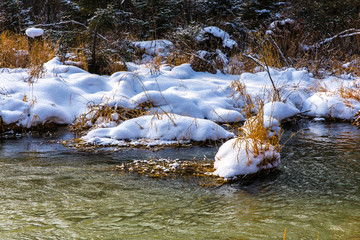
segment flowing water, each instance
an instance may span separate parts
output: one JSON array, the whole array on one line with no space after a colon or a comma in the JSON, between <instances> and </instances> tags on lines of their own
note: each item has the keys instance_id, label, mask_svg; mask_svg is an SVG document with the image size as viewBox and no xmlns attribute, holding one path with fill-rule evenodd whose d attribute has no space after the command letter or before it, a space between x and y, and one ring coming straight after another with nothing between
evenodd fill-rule
<instances>
[{"instance_id":1,"label":"flowing water","mask_svg":"<svg viewBox=\"0 0 360 240\"><path fill-rule=\"evenodd\" d=\"M111 170L115 165L128 160L166 157L190 160L195 157L201 159L205 156L213 158L217 147L203 147L168 149L155 152L144 150L101 151L94 153L64 148L61 144L48 142L53 139L65 139L71 137L66 131L59 131L50 136L34 136L0 140L0 239L283 239L286 227L286 239L360 239L360 193L359 189L360 177L360 131L346 123L303 123L298 128L303 129L284 146L282 153L282 164L278 172L269 176L216 187L201 187L197 181L192 179L152 179L131 174L124 174ZM285 132L286 138L294 130Z\"/></svg>"}]
</instances>

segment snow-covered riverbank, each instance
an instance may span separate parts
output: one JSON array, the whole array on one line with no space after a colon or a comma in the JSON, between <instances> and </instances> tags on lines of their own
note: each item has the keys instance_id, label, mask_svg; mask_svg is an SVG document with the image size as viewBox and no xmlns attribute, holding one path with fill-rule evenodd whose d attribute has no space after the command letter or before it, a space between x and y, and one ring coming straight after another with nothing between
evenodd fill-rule
<instances>
[{"instance_id":1,"label":"snow-covered riverbank","mask_svg":"<svg viewBox=\"0 0 360 240\"><path fill-rule=\"evenodd\" d=\"M101 76L89 73L79 68L64 64L56 57L45 65L45 75L32 83L28 82L29 75L27 69L0 69L0 115L4 125L14 124L27 128L51 122L58 124L72 124L77 117L90 111L89 106L104 105L115 108L134 109L147 103L147 112L135 119L120 121L116 115L100 119L96 122L86 122L91 131L82 139L87 143L92 144L111 145L144 139L153 140L160 144L170 141L201 141L233 138L235 134L223 128L220 124L246 121L245 109L249 105L244 93L248 94L255 104L255 111L264 103L264 119L271 117L275 123L300 114L315 118L333 118L352 121L360 107L360 103L356 95L360 82L360 78L350 78L330 77L321 80L313 78L307 71L290 68L282 70L271 69L270 74L281 96L281 101L271 102L273 90L268 72L246 73L239 75L231 75L218 72L214 74L193 71L188 63L172 68L163 64L155 75L147 65L128 64L129 71L117 72L110 76ZM241 92L233 86L242 86Z\"/></svg>"}]
</instances>

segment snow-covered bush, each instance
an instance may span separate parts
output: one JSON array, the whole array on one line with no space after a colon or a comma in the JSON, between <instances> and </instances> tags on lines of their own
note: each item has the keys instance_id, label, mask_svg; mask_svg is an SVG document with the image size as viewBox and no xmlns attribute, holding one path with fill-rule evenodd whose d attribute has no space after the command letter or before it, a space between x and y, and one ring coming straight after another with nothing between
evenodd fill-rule
<instances>
[{"instance_id":1,"label":"snow-covered bush","mask_svg":"<svg viewBox=\"0 0 360 240\"><path fill-rule=\"evenodd\" d=\"M198 43L201 50L205 50L211 52L216 52L218 49L225 53L229 58L231 54L237 50L238 45L235 41L231 39L229 34L221 29L217 27L213 26L209 26L211 27L207 27L203 28L197 36L196 39Z\"/></svg>"},{"instance_id":2,"label":"snow-covered bush","mask_svg":"<svg viewBox=\"0 0 360 240\"><path fill-rule=\"evenodd\" d=\"M192 69L197 72L207 72L215 74L219 69L222 72L224 72L225 67L228 62L227 58L226 57L221 51L222 50L217 49L216 52L212 52L212 53L205 51L199 51L191 57L190 62Z\"/></svg>"}]
</instances>

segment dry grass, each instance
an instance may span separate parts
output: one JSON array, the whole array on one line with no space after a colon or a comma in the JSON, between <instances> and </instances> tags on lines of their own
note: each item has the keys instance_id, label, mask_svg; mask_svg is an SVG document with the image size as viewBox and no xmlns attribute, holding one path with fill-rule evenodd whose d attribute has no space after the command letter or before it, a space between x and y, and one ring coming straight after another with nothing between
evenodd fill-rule
<instances>
[{"instance_id":1,"label":"dry grass","mask_svg":"<svg viewBox=\"0 0 360 240\"><path fill-rule=\"evenodd\" d=\"M87 55L88 55L86 51L83 43L79 43L77 47L75 47L72 51L72 55L69 60L71 60L72 64L83 69L83 70L88 71L88 66Z\"/></svg>"},{"instance_id":2,"label":"dry grass","mask_svg":"<svg viewBox=\"0 0 360 240\"><path fill-rule=\"evenodd\" d=\"M226 67L226 73L234 75L239 75L245 72L248 72L253 73L257 71L257 64L250 60L249 58L245 57L243 53L239 53L231 57L227 66Z\"/></svg>"},{"instance_id":3,"label":"dry grass","mask_svg":"<svg viewBox=\"0 0 360 240\"><path fill-rule=\"evenodd\" d=\"M264 120L264 114L262 106L261 106L256 115L247 119L244 125L240 129L242 132L242 136L237 139L242 142L243 138L252 140L250 141L245 141L246 147L245 147L247 152L250 151L256 157L268 150L273 149L280 152L281 148L280 142L283 131L281 128L278 132L271 132L270 128L265 127ZM273 162L277 160L271 157L263 160L261 164L266 165ZM272 124L270 121L270 127Z\"/></svg>"},{"instance_id":4,"label":"dry grass","mask_svg":"<svg viewBox=\"0 0 360 240\"><path fill-rule=\"evenodd\" d=\"M353 76L360 76L360 55L354 55L352 56L347 56L346 55L345 60L341 61L340 60L333 57L331 64L332 67L330 71L334 74L336 75L340 75L345 74Z\"/></svg>"},{"instance_id":5,"label":"dry grass","mask_svg":"<svg viewBox=\"0 0 360 240\"><path fill-rule=\"evenodd\" d=\"M45 39L42 40L38 40L33 42L30 47L29 51L30 59L29 65L30 69L30 71L29 76L30 74L29 82L33 82L35 80L39 78L41 78L44 73L44 70L43 65L50 60L55 57L59 42L58 42L54 48L53 44Z\"/></svg>"},{"instance_id":6,"label":"dry grass","mask_svg":"<svg viewBox=\"0 0 360 240\"><path fill-rule=\"evenodd\" d=\"M29 41L27 37L23 36L23 35L5 31L1 33L0 38L0 68L29 68L29 74L30 76L28 80L31 83L42 76L43 72L43 64L53 58L55 55L58 44L54 46L51 42L44 38L43 39L33 40Z\"/></svg>"},{"instance_id":7,"label":"dry grass","mask_svg":"<svg viewBox=\"0 0 360 240\"><path fill-rule=\"evenodd\" d=\"M313 80L313 81L311 85L310 84L309 90L315 92L329 92L329 90L327 86L321 79L319 80L320 79L317 79Z\"/></svg>"},{"instance_id":8,"label":"dry grass","mask_svg":"<svg viewBox=\"0 0 360 240\"><path fill-rule=\"evenodd\" d=\"M336 91L339 93L340 97L344 99L345 100L352 100L359 101L360 103L360 88L348 88L343 86L339 86L341 87Z\"/></svg>"},{"instance_id":9,"label":"dry grass","mask_svg":"<svg viewBox=\"0 0 360 240\"><path fill-rule=\"evenodd\" d=\"M244 105L243 110L242 112L246 115L245 116L249 117L253 115L255 107L254 101L251 97L247 92L245 83L240 82L242 81L236 80L238 81L232 81L230 85L230 86L233 90L232 97L235 98L236 101L242 100Z\"/></svg>"},{"instance_id":10,"label":"dry grass","mask_svg":"<svg viewBox=\"0 0 360 240\"><path fill-rule=\"evenodd\" d=\"M247 120L242 127L238 128L239 136L234 144L238 146L243 142L245 143L245 149L249 158L248 161L249 165L251 162L250 153L256 157L262 154L271 149L275 150L280 152L282 145L280 145L280 142L283 131L281 128L278 132L274 132L269 128L265 127L263 106L263 102L259 99L253 100L246 90L246 85L238 81L232 81L231 86L237 95L238 100L242 100L244 104L243 111L242 111L246 116ZM270 163L278 161L278 159L275 155L273 156L269 155L260 163L258 167L266 166ZM271 121L268 125L272 125Z\"/></svg>"},{"instance_id":11,"label":"dry grass","mask_svg":"<svg viewBox=\"0 0 360 240\"><path fill-rule=\"evenodd\" d=\"M151 59L152 60L145 64L150 70L151 75L156 75L160 74L160 68L162 64L162 57L160 55L156 55L155 57Z\"/></svg>"},{"instance_id":12,"label":"dry grass","mask_svg":"<svg viewBox=\"0 0 360 240\"><path fill-rule=\"evenodd\" d=\"M166 59L166 63L170 65L172 67L178 66L185 63L190 63L191 54L188 54L183 52L177 51L173 51Z\"/></svg>"},{"instance_id":13,"label":"dry grass","mask_svg":"<svg viewBox=\"0 0 360 240\"><path fill-rule=\"evenodd\" d=\"M117 60L113 61L113 63L109 65L105 71L109 72L110 75L116 72L122 71L126 71L128 70L126 64L121 61Z\"/></svg>"},{"instance_id":14,"label":"dry grass","mask_svg":"<svg viewBox=\"0 0 360 240\"><path fill-rule=\"evenodd\" d=\"M28 50L28 42L26 37L22 35L13 33L8 31L5 31L0 34L0 68L14 68L27 67L30 56Z\"/></svg>"},{"instance_id":15,"label":"dry grass","mask_svg":"<svg viewBox=\"0 0 360 240\"><path fill-rule=\"evenodd\" d=\"M128 109L126 108L109 106L108 104L89 104L87 112L79 115L70 127L70 130L76 132L81 132L89 129L98 125L102 123L108 123L113 122L117 124L117 125L124 121L129 119L134 118L147 114L149 109L152 107L152 103L145 103L141 104L135 109Z\"/></svg>"}]
</instances>

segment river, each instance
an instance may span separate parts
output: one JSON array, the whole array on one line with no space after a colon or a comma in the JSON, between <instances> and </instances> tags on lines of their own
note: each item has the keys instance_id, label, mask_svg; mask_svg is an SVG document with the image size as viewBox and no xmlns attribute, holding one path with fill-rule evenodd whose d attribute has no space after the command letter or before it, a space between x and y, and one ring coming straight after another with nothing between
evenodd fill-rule
<instances>
[{"instance_id":1,"label":"river","mask_svg":"<svg viewBox=\"0 0 360 240\"><path fill-rule=\"evenodd\" d=\"M153 179L132 174L124 174L113 170L115 165L131 160L154 158L174 158L187 160L206 157L210 159L214 157L218 147L169 148L155 152L143 149L123 150L102 150L90 152L67 148L52 140L67 139L73 136L65 129L41 135L26 135L18 138L0 139L0 239L208 239L283 239L285 227L287 239L360 239L360 131L347 123L328 123L304 122L285 130L284 139L288 138L293 131L302 130L287 142L281 152L282 162L279 171L268 176L215 187L202 187L195 179Z\"/></svg>"}]
</instances>

